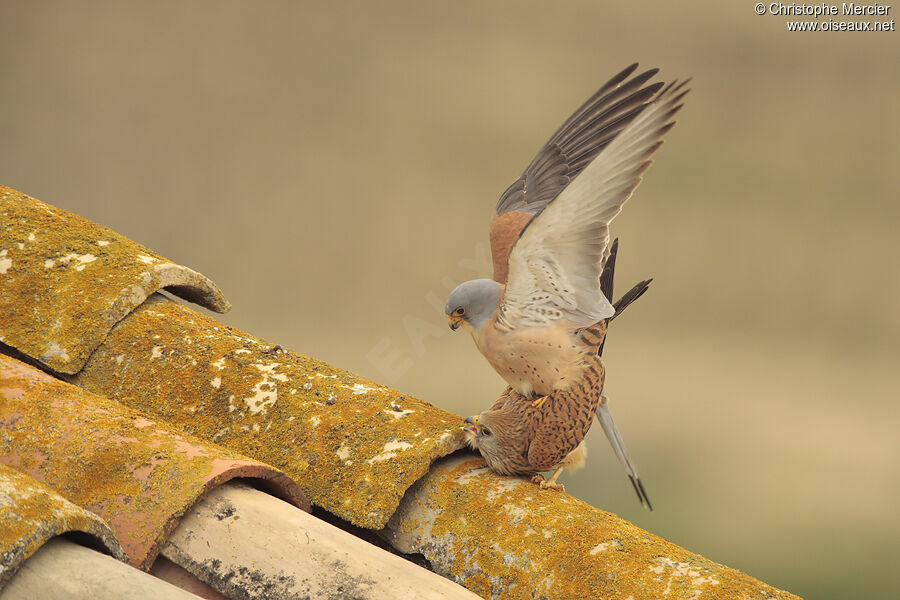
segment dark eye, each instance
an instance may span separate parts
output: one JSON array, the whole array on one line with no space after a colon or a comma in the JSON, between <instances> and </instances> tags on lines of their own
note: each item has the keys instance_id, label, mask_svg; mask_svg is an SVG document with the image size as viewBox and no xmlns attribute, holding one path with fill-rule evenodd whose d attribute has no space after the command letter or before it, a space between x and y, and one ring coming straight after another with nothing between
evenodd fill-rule
<instances>
[{"instance_id":1,"label":"dark eye","mask_svg":"<svg viewBox=\"0 0 900 600\"><path fill-rule=\"evenodd\" d=\"M453 312L453 314L457 316L461 316L465 313L465 309L462 307L457 307Z\"/></svg>"},{"instance_id":2,"label":"dark eye","mask_svg":"<svg viewBox=\"0 0 900 600\"><path fill-rule=\"evenodd\" d=\"M490 436L492 435L492 431L487 427L483 427L482 430L482 434L485 436Z\"/></svg>"}]
</instances>

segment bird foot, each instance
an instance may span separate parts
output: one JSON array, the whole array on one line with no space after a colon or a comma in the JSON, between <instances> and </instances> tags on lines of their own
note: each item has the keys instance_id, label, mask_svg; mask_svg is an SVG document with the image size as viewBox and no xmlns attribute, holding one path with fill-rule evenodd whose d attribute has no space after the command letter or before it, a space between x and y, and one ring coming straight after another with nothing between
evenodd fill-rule
<instances>
[{"instance_id":1,"label":"bird foot","mask_svg":"<svg viewBox=\"0 0 900 600\"><path fill-rule=\"evenodd\" d=\"M542 474L538 473L531 478L531 482L539 485L540 489L547 489L558 490L562 492L565 492L564 484L557 483L552 479L547 481Z\"/></svg>"},{"instance_id":2,"label":"bird foot","mask_svg":"<svg viewBox=\"0 0 900 600\"><path fill-rule=\"evenodd\" d=\"M564 493L565 489L564 484L554 482L551 480L540 481L539 485L540 489L546 489L557 490Z\"/></svg>"},{"instance_id":3,"label":"bird foot","mask_svg":"<svg viewBox=\"0 0 900 600\"><path fill-rule=\"evenodd\" d=\"M540 408L546 401L548 397L547 395L539 397L532 402L532 407L535 408Z\"/></svg>"}]
</instances>

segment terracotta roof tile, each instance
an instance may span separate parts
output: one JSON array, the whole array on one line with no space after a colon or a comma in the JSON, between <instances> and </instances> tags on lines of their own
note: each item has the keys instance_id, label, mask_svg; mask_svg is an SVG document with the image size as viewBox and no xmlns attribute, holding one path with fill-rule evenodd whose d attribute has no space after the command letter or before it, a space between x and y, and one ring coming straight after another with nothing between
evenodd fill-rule
<instances>
[{"instance_id":1,"label":"terracotta roof tile","mask_svg":"<svg viewBox=\"0 0 900 600\"><path fill-rule=\"evenodd\" d=\"M225 312L231 307L215 284L199 273L174 263L119 234L66 211L48 205L7 187L0 186L0 274L3 284L0 289L0 341L41 362L57 372L70 374L78 371L112 326L153 293L162 288L214 311Z\"/></svg>"},{"instance_id":2,"label":"terracotta roof tile","mask_svg":"<svg viewBox=\"0 0 900 600\"><path fill-rule=\"evenodd\" d=\"M292 481L276 469L188 435L174 433L170 428L118 403L55 379L14 359L0 355L0 445L4 448L0 462L32 477L51 488L70 501L103 517L115 532L132 565L148 568L179 519L196 501L211 489L233 478L253 478L262 480L282 497L298 506L308 508L308 503Z\"/></svg>"},{"instance_id":3,"label":"terracotta roof tile","mask_svg":"<svg viewBox=\"0 0 900 600\"><path fill-rule=\"evenodd\" d=\"M313 503L357 525L378 529L385 524L409 486L426 473L431 462L462 447L462 419L458 416L315 359L289 351L273 350L271 343L223 324L157 294L116 325L72 382L151 414L199 437L216 442L273 465L295 478Z\"/></svg>"},{"instance_id":4,"label":"terracotta roof tile","mask_svg":"<svg viewBox=\"0 0 900 600\"><path fill-rule=\"evenodd\" d=\"M50 539L68 532L81 532L93 539L95 545L116 558L124 559L124 553L111 530L100 517L70 502L28 476L0 463L0 589L10 580L24 561L31 556Z\"/></svg>"}]
</instances>

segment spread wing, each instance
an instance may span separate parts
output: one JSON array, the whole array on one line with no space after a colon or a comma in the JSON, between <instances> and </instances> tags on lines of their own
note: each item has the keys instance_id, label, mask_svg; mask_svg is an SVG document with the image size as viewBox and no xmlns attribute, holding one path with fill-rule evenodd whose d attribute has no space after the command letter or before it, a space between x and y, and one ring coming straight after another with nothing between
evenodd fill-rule
<instances>
[{"instance_id":1,"label":"spread wing","mask_svg":"<svg viewBox=\"0 0 900 600\"><path fill-rule=\"evenodd\" d=\"M563 318L571 328L586 327L613 315L615 311L600 289L600 278L609 250L609 224L640 182L642 173L651 165L651 155L662 143L662 137L674 124L672 117L681 107L680 101L686 93L685 85L672 82L629 125L618 134L578 177L528 223L510 252L508 282L499 308L498 325L509 329L547 326Z\"/></svg>"},{"instance_id":2,"label":"spread wing","mask_svg":"<svg viewBox=\"0 0 900 600\"><path fill-rule=\"evenodd\" d=\"M505 284L508 254L522 230L534 215L538 213L570 183L643 109L663 84L659 82L643 87L657 72L656 68L629 78L639 65L633 64L615 76L574 112L544 145L519 178L509 186L499 199L490 226L490 234L495 280Z\"/></svg>"}]
</instances>

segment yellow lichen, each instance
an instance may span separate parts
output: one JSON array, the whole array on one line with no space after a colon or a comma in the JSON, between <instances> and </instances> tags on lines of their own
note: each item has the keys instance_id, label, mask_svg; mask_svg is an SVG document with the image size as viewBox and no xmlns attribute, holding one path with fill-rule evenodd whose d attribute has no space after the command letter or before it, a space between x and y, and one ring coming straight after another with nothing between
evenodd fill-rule
<instances>
[{"instance_id":1,"label":"yellow lichen","mask_svg":"<svg viewBox=\"0 0 900 600\"><path fill-rule=\"evenodd\" d=\"M7 418L0 430L0 447L6 448L0 461L43 482L69 501L104 516L118 536L132 564L148 568L157 549L182 515L223 472L233 471L239 476L279 478L280 474L234 452L173 432L164 426L149 423L140 413L113 401L57 380L48 380L44 374L24 366L13 359L0 355L0 415L15 415L14 422ZM24 390L23 394L6 394L9 388Z\"/></svg>"},{"instance_id":2,"label":"yellow lichen","mask_svg":"<svg viewBox=\"0 0 900 600\"><path fill-rule=\"evenodd\" d=\"M786 599L797 598L739 572L692 553L564 493L542 490L526 480L501 476L487 470L482 459L454 457L436 464L425 478L414 487L389 525L390 534L406 552L422 552L439 571L488 598L667 598L678 599L699 598L740 599L758 597ZM605 544L605 551L597 550L599 544Z\"/></svg>"},{"instance_id":3,"label":"yellow lichen","mask_svg":"<svg viewBox=\"0 0 900 600\"><path fill-rule=\"evenodd\" d=\"M431 461L462 447L461 418L431 405L300 354L274 347L271 343L223 325L180 304L155 295L115 327L73 381L79 385L146 412L199 437L211 440L283 469L300 484L312 502L356 524L374 529L384 525L408 487L426 472ZM149 360L155 347L159 356Z\"/></svg>"},{"instance_id":4,"label":"yellow lichen","mask_svg":"<svg viewBox=\"0 0 900 600\"><path fill-rule=\"evenodd\" d=\"M152 293L164 286L184 286L183 293L213 309L226 311L229 305L214 284L200 274L174 264L140 245L108 229L66 211L52 207L10 188L0 186L0 248L9 264L0 275L0 340L62 373L75 373L112 326ZM140 256L152 258L152 264L136 259Z\"/></svg>"},{"instance_id":5,"label":"yellow lichen","mask_svg":"<svg viewBox=\"0 0 900 600\"><path fill-rule=\"evenodd\" d=\"M49 539L67 532L76 531L87 533L112 555L120 558L124 556L111 531L99 517L73 504L27 476L0 463L0 586L10 579L20 564Z\"/></svg>"}]
</instances>

